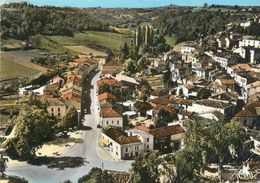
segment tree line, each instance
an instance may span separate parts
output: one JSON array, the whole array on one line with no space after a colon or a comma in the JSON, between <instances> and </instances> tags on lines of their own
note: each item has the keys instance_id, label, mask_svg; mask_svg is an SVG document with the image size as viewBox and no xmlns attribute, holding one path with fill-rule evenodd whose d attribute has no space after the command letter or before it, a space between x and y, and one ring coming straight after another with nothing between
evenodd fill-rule
<instances>
[{"instance_id":1,"label":"tree line","mask_svg":"<svg viewBox=\"0 0 260 183\"><path fill-rule=\"evenodd\" d=\"M159 17L155 22L156 26L166 35L172 36L174 33L178 38L177 42L188 40L192 40L212 34L214 34L220 31L225 30L227 24L240 18L230 12L224 12L219 9L218 11L211 11L204 9L193 13L190 9L177 9L173 10L163 13Z\"/></svg>"},{"instance_id":2,"label":"tree line","mask_svg":"<svg viewBox=\"0 0 260 183\"><path fill-rule=\"evenodd\" d=\"M22 40L27 40L30 36L38 34L49 35L58 35L73 36L73 33L79 31L94 30L103 31L108 30L109 27L108 23L105 23L101 20L91 17L87 12L75 9L61 8L57 9L53 7L35 7L30 5L22 4L24 5L9 6L1 9L1 25L0 32L2 39L7 39L12 38Z\"/></svg>"}]
</instances>

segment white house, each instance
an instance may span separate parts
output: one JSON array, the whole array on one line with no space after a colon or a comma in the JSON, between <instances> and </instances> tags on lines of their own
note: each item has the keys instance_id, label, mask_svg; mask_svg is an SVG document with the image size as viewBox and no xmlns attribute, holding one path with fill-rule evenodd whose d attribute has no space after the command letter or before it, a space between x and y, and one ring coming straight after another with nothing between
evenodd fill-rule
<instances>
[{"instance_id":1,"label":"white house","mask_svg":"<svg viewBox=\"0 0 260 183\"><path fill-rule=\"evenodd\" d=\"M121 128L123 128L123 118L121 114L118 110L111 106L104 106L106 107L101 107L100 116L101 114L100 122L103 128L105 128L109 126L113 126Z\"/></svg>"},{"instance_id":2,"label":"white house","mask_svg":"<svg viewBox=\"0 0 260 183\"><path fill-rule=\"evenodd\" d=\"M147 145L149 145L149 142L148 143L148 144L143 142L141 136L136 135L132 135L130 132L129 135L125 132L117 128L110 127L110 128L105 129L102 133L100 139L100 143L109 154L114 158L118 160L123 159L131 159L143 153L147 149ZM146 138L146 136L143 137ZM150 137L149 140L147 140L150 141Z\"/></svg>"},{"instance_id":3,"label":"white house","mask_svg":"<svg viewBox=\"0 0 260 183\"><path fill-rule=\"evenodd\" d=\"M192 112L194 112L200 114L209 113L217 111L221 113L222 114L231 114L232 112L232 105L231 103L227 103L219 101L210 100L206 99L202 99L204 100L199 100L193 103L192 106L188 106L187 111Z\"/></svg>"},{"instance_id":4,"label":"white house","mask_svg":"<svg viewBox=\"0 0 260 183\"><path fill-rule=\"evenodd\" d=\"M248 21L240 23L240 26L244 28L246 28L250 26L251 26L252 22L251 21Z\"/></svg>"},{"instance_id":5,"label":"white house","mask_svg":"<svg viewBox=\"0 0 260 183\"><path fill-rule=\"evenodd\" d=\"M194 52L196 50L195 46L187 44L182 44L181 47L181 54Z\"/></svg>"},{"instance_id":6,"label":"white house","mask_svg":"<svg viewBox=\"0 0 260 183\"><path fill-rule=\"evenodd\" d=\"M256 48L260 48L260 42L259 38L257 38L249 36L246 36L242 38L243 39L239 41L239 47L246 47L251 46Z\"/></svg>"},{"instance_id":7,"label":"white house","mask_svg":"<svg viewBox=\"0 0 260 183\"><path fill-rule=\"evenodd\" d=\"M154 144L154 139L153 135L152 135L147 132L142 131L137 129L130 129L132 130L128 130L127 132L129 136L134 136L132 135L136 136L135 135L141 140L142 143L143 141L144 151L146 151L153 150Z\"/></svg>"},{"instance_id":8,"label":"white house","mask_svg":"<svg viewBox=\"0 0 260 183\"><path fill-rule=\"evenodd\" d=\"M256 81L250 84L246 85L247 99L248 99L252 96L259 94L260 94L260 81Z\"/></svg>"}]
</instances>

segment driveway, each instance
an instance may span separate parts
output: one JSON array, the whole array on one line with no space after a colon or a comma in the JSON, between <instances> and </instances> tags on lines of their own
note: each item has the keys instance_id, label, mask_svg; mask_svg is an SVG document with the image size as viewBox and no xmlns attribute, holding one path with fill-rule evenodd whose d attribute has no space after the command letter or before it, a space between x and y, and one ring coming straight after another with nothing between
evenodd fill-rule
<instances>
[{"instance_id":1,"label":"driveway","mask_svg":"<svg viewBox=\"0 0 260 183\"><path fill-rule=\"evenodd\" d=\"M61 170L56 168L49 168L45 165L39 166L31 165L24 163L17 165L10 165L7 169L6 173L9 175L17 175L25 178L31 183L58 183L63 181L69 179L74 182L77 182L78 178L86 174L94 167L102 167L106 169L120 171L128 171L131 166L132 161L122 161L118 162L105 160L100 157L97 152L97 143L98 137L100 133L100 129L97 129L98 117L98 109L96 93L97 91L97 79L99 78L100 72L93 77L91 84L94 86L90 93L91 97L91 114L85 115L84 126L88 126L93 129L82 131L83 138L83 142L75 145L59 157L69 157L73 158L78 157L84 158L85 163L79 167L73 168L66 168Z\"/></svg>"}]
</instances>

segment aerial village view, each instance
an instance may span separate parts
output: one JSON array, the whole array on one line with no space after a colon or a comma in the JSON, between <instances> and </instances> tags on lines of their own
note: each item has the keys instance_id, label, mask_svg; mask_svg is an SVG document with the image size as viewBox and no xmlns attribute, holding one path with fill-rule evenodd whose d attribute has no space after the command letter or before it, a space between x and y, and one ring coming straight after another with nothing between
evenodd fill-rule
<instances>
[{"instance_id":1,"label":"aerial village view","mask_svg":"<svg viewBox=\"0 0 260 183\"><path fill-rule=\"evenodd\" d=\"M121 0L29 0L1 0L0 33L1 37L0 56L0 183L205 183L251 183L260 182L260 0L133 0L129 1Z\"/></svg>"}]
</instances>

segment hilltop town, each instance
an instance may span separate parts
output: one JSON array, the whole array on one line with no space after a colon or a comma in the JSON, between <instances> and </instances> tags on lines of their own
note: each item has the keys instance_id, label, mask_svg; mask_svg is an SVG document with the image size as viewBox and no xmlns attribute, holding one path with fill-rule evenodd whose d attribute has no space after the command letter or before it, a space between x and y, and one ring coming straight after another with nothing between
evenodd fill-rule
<instances>
[{"instance_id":1,"label":"hilltop town","mask_svg":"<svg viewBox=\"0 0 260 183\"><path fill-rule=\"evenodd\" d=\"M29 49L26 53L35 54L40 50L42 55L31 58L30 66L40 67L42 73L2 79L1 84L1 116L0 130L1 154L1 172L11 176L16 175L24 178L31 182L44 182L47 175L51 175L50 182L58 182L68 180L83 182L93 180L99 177L105 182L187 182L230 181L255 182L260 179L260 54L260 10L246 7L235 11L249 12L249 15L225 15L227 20L236 20L222 24L222 30L215 29L203 34L195 33L184 38L180 31L178 41L171 45L165 38L175 31L166 30L163 35L157 24L145 21L130 28L116 28L120 31L126 31L129 37L125 38L120 47L108 50L105 46L100 46L93 44L89 48L66 45L59 49L49 46L54 43L51 37L34 37L20 44L6 41L1 46L2 54L20 54L17 50ZM154 14L163 10L159 8L145 12ZM203 11L210 12L210 7L205 6ZM4 36L11 36L11 32L5 32ZM70 14L75 10L67 9ZM103 10L96 9L95 14ZM45 43L49 47L42 48ZM10 161L5 162L4 156ZM103 31L109 27L103 27Z\"/></svg>"}]
</instances>

